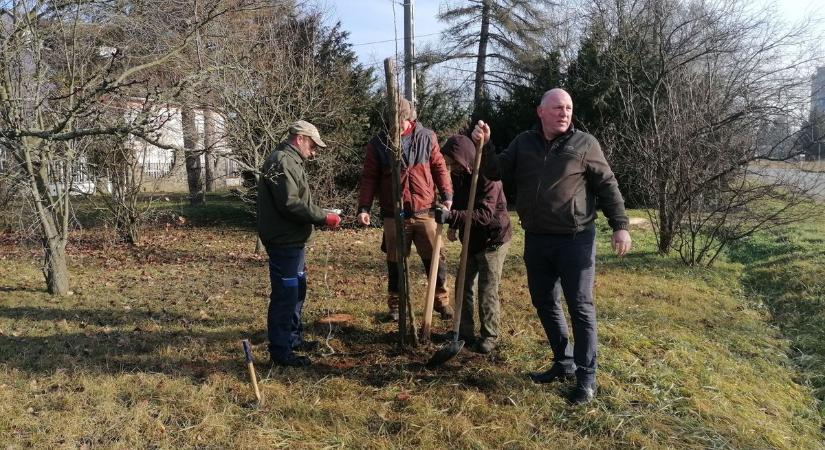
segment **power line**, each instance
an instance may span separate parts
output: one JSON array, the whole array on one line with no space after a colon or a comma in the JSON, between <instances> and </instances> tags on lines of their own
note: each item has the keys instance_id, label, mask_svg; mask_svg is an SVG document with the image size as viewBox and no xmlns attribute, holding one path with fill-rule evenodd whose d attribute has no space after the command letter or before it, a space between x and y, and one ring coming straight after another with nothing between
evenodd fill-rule
<instances>
[{"instance_id":1,"label":"power line","mask_svg":"<svg viewBox=\"0 0 825 450\"><path fill-rule=\"evenodd\" d=\"M391 39L371 42L359 43L355 44L351 44L352 47L367 45L382 43L395 42L405 39L402 36L401 38ZM440 32L435 32L437 33L433 33L421 35L416 36L416 39L423 37L426 37L440 34Z\"/></svg>"}]
</instances>

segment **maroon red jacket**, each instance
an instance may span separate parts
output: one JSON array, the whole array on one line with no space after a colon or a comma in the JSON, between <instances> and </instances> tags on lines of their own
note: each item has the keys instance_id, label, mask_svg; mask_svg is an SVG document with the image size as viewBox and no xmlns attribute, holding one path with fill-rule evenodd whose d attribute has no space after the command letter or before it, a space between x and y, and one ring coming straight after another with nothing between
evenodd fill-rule
<instances>
[{"instance_id":1,"label":"maroon red jacket","mask_svg":"<svg viewBox=\"0 0 825 450\"><path fill-rule=\"evenodd\" d=\"M414 121L412 128L401 138L402 158L400 172L400 178L402 190L402 202L405 215L422 214L431 209L436 199L436 186L443 201L452 200L453 191L449 173L440 149L435 133ZM392 198L391 169L392 157L386 144L388 140L384 132L370 140L366 147L366 155L360 182L358 205L359 212L369 212L374 197L378 194L382 217L390 217L394 215L394 203Z\"/></svg>"},{"instance_id":2,"label":"maroon red jacket","mask_svg":"<svg viewBox=\"0 0 825 450\"><path fill-rule=\"evenodd\" d=\"M495 248L509 241L512 236L512 225L508 214L506 200L503 190L503 184L499 181L491 181L479 173L474 206L472 213L472 222L468 247L469 254L475 254L487 248ZM471 139L462 135L450 137L443 149L443 154L453 159L460 168L459 170L453 169L452 178L455 195L449 219L450 228L458 228L462 240L464 223L468 216L467 210L475 152L475 146Z\"/></svg>"}]
</instances>

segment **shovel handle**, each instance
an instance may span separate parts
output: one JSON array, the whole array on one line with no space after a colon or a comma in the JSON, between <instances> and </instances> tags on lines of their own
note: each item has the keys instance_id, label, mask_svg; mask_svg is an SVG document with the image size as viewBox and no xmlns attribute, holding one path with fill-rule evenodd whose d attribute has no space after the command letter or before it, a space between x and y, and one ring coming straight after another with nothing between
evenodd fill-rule
<instances>
[{"instance_id":1,"label":"shovel handle","mask_svg":"<svg viewBox=\"0 0 825 450\"><path fill-rule=\"evenodd\" d=\"M425 302L424 318L422 328L422 338L429 341L431 333L432 318L434 306L434 300L437 276L440 262L440 253L441 249L443 224L439 223L436 228L436 235L433 247L429 272L428 281L427 296Z\"/></svg>"},{"instance_id":2,"label":"shovel handle","mask_svg":"<svg viewBox=\"0 0 825 450\"><path fill-rule=\"evenodd\" d=\"M246 339L242 340L242 345L249 374L251 383L252 383L257 402L260 404L261 400L261 395L257 380L256 372L254 368L251 346L250 342Z\"/></svg>"},{"instance_id":3,"label":"shovel handle","mask_svg":"<svg viewBox=\"0 0 825 450\"><path fill-rule=\"evenodd\" d=\"M475 198L480 167L482 156L482 146L480 141L475 143L476 151L474 162L467 208L465 216L462 241L462 247L456 285L454 321L453 324L453 330L457 340L459 331L463 303L464 285L466 274L466 266L469 250L468 246L475 202Z\"/></svg>"}]
</instances>

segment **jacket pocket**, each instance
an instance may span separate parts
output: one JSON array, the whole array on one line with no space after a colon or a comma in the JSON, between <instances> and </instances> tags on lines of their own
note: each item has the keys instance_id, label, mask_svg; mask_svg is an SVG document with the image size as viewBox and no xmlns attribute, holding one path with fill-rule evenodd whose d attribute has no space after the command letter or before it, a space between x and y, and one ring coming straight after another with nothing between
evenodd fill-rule
<instances>
[{"instance_id":1,"label":"jacket pocket","mask_svg":"<svg viewBox=\"0 0 825 450\"><path fill-rule=\"evenodd\" d=\"M587 194L586 190L579 190L573 198L573 207L575 224L578 227L594 218L589 208Z\"/></svg>"}]
</instances>

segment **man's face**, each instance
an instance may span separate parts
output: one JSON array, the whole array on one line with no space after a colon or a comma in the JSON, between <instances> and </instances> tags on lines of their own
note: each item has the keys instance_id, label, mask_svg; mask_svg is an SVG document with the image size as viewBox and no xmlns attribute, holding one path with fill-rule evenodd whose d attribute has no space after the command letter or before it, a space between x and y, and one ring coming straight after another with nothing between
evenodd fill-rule
<instances>
[{"instance_id":1,"label":"man's face","mask_svg":"<svg viewBox=\"0 0 825 450\"><path fill-rule=\"evenodd\" d=\"M304 159L310 159L316 157L317 144L313 141L311 137L302 135L297 135L297 142L299 150Z\"/></svg>"},{"instance_id":2,"label":"man's face","mask_svg":"<svg viewBox=\"0 0 825 450\"><path fill-rule=\"evenodd\" d=\"M537 109L537 114L540 119L546 139L552 139L565 133L569 128L571 123L572 117L573 106L571 97L565 91L559 90L555 90L546 96Z\"/></svg>"}]
</instances>

